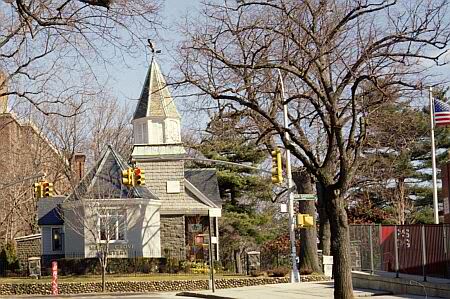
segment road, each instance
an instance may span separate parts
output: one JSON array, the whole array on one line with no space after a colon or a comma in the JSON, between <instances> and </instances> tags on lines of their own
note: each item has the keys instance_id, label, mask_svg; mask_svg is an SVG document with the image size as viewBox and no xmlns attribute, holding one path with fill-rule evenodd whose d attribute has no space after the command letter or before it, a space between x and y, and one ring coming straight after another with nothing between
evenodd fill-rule
<instances>
[{"instance_id":1,"label":"road","mask_svg":"<svg viewBox=\"0 0 450 299\"><path fill-rule=\"evenodd\" d=\"M296 299L300 298L304 299L333 298L333 286L331 282L325 283L311 283L289 284L280 284L259 286L217 290L214 294L224 298L247 299ZM154 293L133 295L129 294L112 294L94 295L52 296L8 296L7 298L22 299L26 298L53 299L59 298L96 299L172 299L193 298L176 296L176 293L171 293ZM397 299L401 298L418 299L424 299L427 297L421 296L414 296L410 295L404 296L400 296L388 295L384 292L369 290L363 290L359 289L354 292L356 297L365 297L376 296L376 299ZM199 291L194 293L206 295L213 293L210 291ZM431 296L426 299L433 299ZM6 298L0 295L0 298Z\"/></svg>"}]
</instances>

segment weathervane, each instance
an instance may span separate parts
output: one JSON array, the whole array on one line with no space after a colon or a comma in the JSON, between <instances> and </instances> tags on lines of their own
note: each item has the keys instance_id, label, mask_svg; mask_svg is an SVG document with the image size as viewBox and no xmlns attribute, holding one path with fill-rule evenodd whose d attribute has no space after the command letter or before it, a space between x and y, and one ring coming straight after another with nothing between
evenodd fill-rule
<instances>
[{"instance_id":1,"label":"weathervane","mask_svg":"<svg viewBox=\"0 0 450 299\"><path fill-rule=\"evenodd\" d=\"M151 50L153 55L156 53L157 54L161 53L161 50L156 50L153 44L150 39L146 40L148 41L148 45Z\"/></svg>"}]
</instances>

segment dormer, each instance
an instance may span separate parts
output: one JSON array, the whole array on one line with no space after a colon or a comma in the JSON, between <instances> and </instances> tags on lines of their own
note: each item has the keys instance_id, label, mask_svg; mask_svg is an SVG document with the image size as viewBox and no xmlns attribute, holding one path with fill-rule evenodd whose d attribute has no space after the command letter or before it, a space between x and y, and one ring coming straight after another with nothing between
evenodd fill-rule
<instances>
[{"instance_id":1,"label":"dormer","mask_svg":"<svg viewBox=\"0 0 450 299\"><path fill-rule=\"evenodd\" d=\"M134 144L157 145L181 144L181 118L178 112L174 101L170 94L164 78L156 61L152 59L135 113L132 121L133 129Z\"/></svg>"}]
</instances>

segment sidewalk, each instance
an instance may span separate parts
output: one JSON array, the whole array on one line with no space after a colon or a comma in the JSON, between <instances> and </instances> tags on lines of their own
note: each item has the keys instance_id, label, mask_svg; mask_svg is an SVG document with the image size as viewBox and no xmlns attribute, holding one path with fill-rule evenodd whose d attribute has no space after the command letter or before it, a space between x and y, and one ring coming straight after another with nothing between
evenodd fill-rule
<instances>
[{"instance_id":1,"label":"sidewalk","mask_svg":"<svg viewBox=\"0 0 450 299\"><path fill-rule=\"evenodd\" d=\"M275 298L284 299L296 299L300 298L304 299L327 298L333 298L333 282L305 282L293 284L289 283L258 286L229 289L220 289L213 293L210 291L186 292L176 294L179 296L183 294L194 296L198 298L214 298L253 299L271 299ZM382 291L358 289L354 291L355 297L366 297L388 295L390 293ZM397 298L395 297L384 297L387 298ZM206 295L215 295L213 296L204 296Z\"/></svg>"}]
</instances>

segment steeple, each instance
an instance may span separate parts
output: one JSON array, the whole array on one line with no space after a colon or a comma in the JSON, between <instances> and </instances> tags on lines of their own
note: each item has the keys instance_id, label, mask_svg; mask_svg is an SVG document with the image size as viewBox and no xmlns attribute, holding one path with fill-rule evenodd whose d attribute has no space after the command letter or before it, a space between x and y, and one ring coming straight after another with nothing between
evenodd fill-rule
<instances>
[{"instance_id":1,"label":"steeple","mask_svg":"<svg viewBox=\"0 0 450 299\"><path fill-rule=\"evenodd\" d=\"M151 145L174 144L181 144L180 122L181 118L178 112L174 101L171 96L165 80L156 61L154 57L152 59L139 100L133 118L134 144L147 144Z\"/></svg>"}]
</instances>

